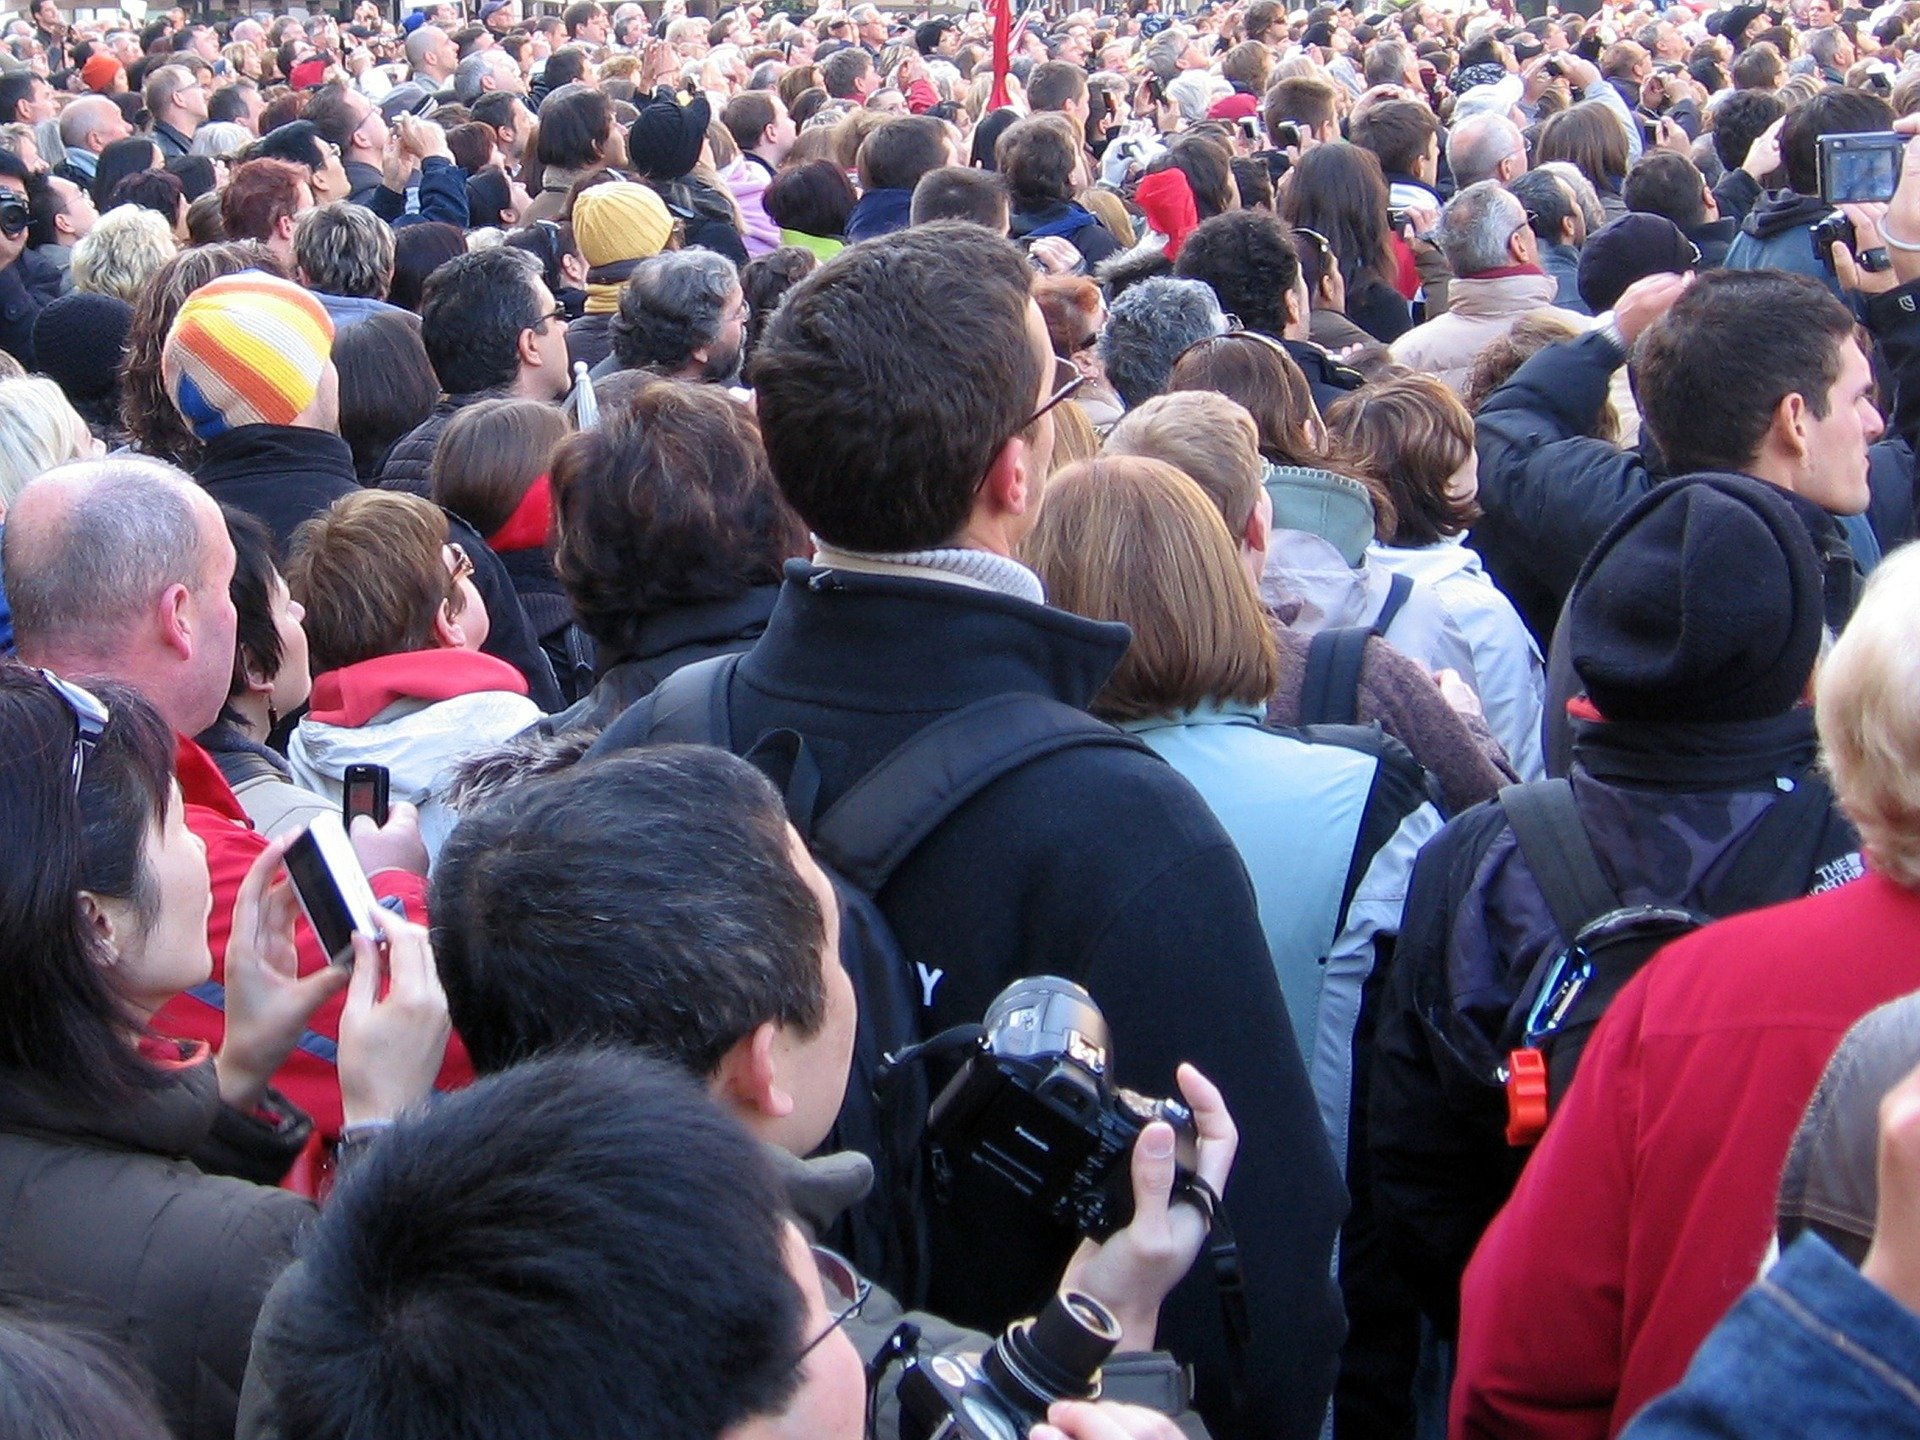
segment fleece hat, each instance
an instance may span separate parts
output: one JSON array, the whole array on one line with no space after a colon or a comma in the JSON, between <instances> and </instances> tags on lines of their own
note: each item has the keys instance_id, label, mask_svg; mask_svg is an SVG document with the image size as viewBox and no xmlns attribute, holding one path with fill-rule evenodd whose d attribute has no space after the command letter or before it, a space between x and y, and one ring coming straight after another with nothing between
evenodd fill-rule
<instances>
[{"instance_id":1,"label":"fleece hat","mask_svg":"<svg viewBox=\"0 0 1920 1440\"><path fill-rule=\"evenodd\" d=\"M33 336L37 370L55 381L72 400L105 399L118 391L120 369L133 312L127 301L103 294L72 292L48 304L33 321Z\"/></svg>"},{"instance_id":2,"label":"fleece hat","mask_svg":"<svg viewBox=\"0 0 1920 1440\"><path fill-rule=\"evenodd\" d=\"M629 164L641 176L662 180L678 180L697 164L711 120L711 106L705 95L697 96L686 106L659 96L642 107L629 129Z\"/></svg>"},{"instance_id":3,"label":"fleece hat","mask_svg":"<svg viewBox=\"0 0 1920 1440\"><path fill-rule=\"evenodd\" d=\"M1822 571L1806 527L1784 495L1762 482L1743 476L1707 475L1665 483L1644 496L1609 529L1586 559L1570 594L1566 616L1570 659L1594 705L1608 720L1723 723L1769 718L1790 710L1803 696L1822 642L1824 623Z\"/></svg>"},{"instance_id":4,"label":"fleece hat","mask_svg":"<svg viewBox=\"0 0 1920 1440\"><path fill-rule=\"evenodd\" d=\"M182 305L167 336L161 359L164 388L195 435L204 441L239 426L254 424L288 425L313 403L329 360L334 333L332 321L316 298L291 282L256 270L216 279L191 294Z\"/></svg>"},{"instance_id":5,"label":"fleece hat","mask_svg":"<svg viewBox=\"0 0 1920 1440\"><path fill-rule=\"evenodd\" d=\"M602 183L581 192L575 202L571 218L578 250L590 268L646 258L659 254L670 237L673 221L663 201L651 187L628 181Z\"/></svg>"},{"instance_id":6,"label":"fleece hat","mask_svg":"<svg viewBox=\"0 0 1920 1440\"><path fill-rule=\"evenodd\" d=\"M1700 252L1679 228L1663 216L1637 212L1621 216L1591 234L1582 248L1577 269L1578 294L1594 315L1611 309L1631 284L1652 274L1689 274L1700 258Z\"/></svg>"},{"instance_id":7,"label":"fleece hat","mask_svg":"<svg viewBox=\"0 0 1920 1440\"><path fill-rule=\"evenodd\" d=\"M81 78L89 90L98 93L105 93L113 90L117 77L124 74L124 68L116 58L109 54L101 52L90 57L81 69Z\"/></svg>"}]
</instances>

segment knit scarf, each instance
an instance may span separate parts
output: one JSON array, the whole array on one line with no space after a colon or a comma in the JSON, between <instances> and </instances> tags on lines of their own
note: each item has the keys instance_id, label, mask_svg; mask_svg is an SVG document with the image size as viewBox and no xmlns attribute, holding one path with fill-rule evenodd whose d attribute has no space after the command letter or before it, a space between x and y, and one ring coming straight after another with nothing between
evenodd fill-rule
<instances>
[{"instance_id":1,"label":"knit scarf","mask_svg":"<svg viewBox=\"0 0 1920 1440\"><path fill-rule=\"evenodd\" d=\"M986 551L955 547L882 554L842 550L816 540L815 564L826 568L878 574L898 574L962 584L971 588L989 590L1037 604L1045 604L1045 591L1035 573L1015 560Z\"/></svg>"},{"instance_id":2,"label":"knit scarf","mask_svg":"<svg viewBox=\"0 0 1920 1440\"><path fill-rule=\"evenodd\" d=\"M592 315L616 313L622 287L640 262L640 259L613 262L590 269L586 278L586 299L583 313Z\"/></svg>"}]
</instances>

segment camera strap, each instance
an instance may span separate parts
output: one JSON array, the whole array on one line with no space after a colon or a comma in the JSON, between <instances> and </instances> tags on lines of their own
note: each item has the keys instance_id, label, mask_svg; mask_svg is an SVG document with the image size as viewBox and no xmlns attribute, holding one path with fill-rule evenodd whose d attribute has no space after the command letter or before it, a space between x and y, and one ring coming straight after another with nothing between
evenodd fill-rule
<instances>
[{"instance_id":1,"label":"camera strap","mask_svg":"<svg viewBox=\"0 0 1920 1440\"><path fill-rule=\"evenodd\" d=\"M1205 1252L1214 1278L1227 1345L1229 1400L1235 1415L1247 1419L1246 1355L1251 1339L1251 1321L1245 1292L1244 1273L1236 1241L1221 1198L1203 1178L1195 1174L1189 1179L1187 1199L1201 1209L1210 1229Z\"/></svg>"}]
</instances>

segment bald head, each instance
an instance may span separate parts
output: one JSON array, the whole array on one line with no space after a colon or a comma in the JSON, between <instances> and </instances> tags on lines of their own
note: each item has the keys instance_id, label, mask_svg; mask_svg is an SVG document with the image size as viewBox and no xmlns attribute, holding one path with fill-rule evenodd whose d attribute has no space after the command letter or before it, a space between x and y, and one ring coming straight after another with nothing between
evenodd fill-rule
<instances>
[{"instance_id":1,"label":"bald head","mask_svg":"<svg viewBox=\"0 0 1920 1440\"><path fill-rule=\"evenodd\" d=\"M9 512L1 558L21 658L60 671L118 680L139 690L181 733L196 734L216 719L230 687L236 618L228 592L235 558L219 508L188 476L160 462L128 455L55 467L28 484Z\"/></svg>"},{"instance_id":2,"label":"bald head","mask_svg":"<svg viewBox=\"0 0 1920 1440\"><path fill-rule=\"evenodd\" d=\"M1495 114L1478 114L1461 121L1450 132L1447 149L1449 166L1460 189L1486 179L1505 183L1528 169L1525 140L1520 129L1507 117Z\"/></svg>"},{"instance_id":3,"label":"bald head","mask_svg":"<svg viewBox=\"0 0 1920 1440\"><path fill-rule=\"evenodd\" d=\"M103 96L86 96L71 102L60 117L59 126L62 144L68 148L87 149L96 153L115 137L116 121L124 123L119 107L111 100Z\"/></svg>"}]
</instances>

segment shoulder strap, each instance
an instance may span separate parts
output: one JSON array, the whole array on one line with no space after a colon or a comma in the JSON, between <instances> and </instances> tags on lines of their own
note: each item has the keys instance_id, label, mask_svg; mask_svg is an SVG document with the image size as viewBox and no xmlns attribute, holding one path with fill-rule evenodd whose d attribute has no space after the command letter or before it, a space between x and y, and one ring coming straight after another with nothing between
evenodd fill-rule
<instances>
[{"instance_id":1,"label":"shoulder strap","mask_svg":"<svg viewBox=\"0 0 1920 1440\"><path fill-rule=\"evenodd\" d=\"M1356 721L1359 683L1366 643L1375 634L1371 628L1355 626L1322 630L1312 637L1305 665L1300 701L1299 722L1302 726L1329 724L1350 725Z\"/></svg>"},{"instance_id":2,"label":"shoulder strap","mask_svg":"<svg viewBox=\"0 0 1920 1440\"><path fill-rule=\"evenodd\" d=\"M1795 789L1779 797L1766 811L1716 886L1707 910L1716 917L1797 897L1804 893L1826 830L1826 818L1832 807L1832 794L1823 776L1813 767L1796 777Z\"/></svg>"},{"instance_id":3,"label":"shoulder strap","mask_svg":"<svg viewBox=\"0 0 1920 1440\"><path fill-rule=\"evenodd\" d=\"M1412 578L1402 572L1395 572L1391 575L1387 597L1380 613L1370 628L1372 634L1383 637L1410 597L1413 586Z\"/></svg>"},{"instance_id":4,"label":"shoulder strap","mask_svg":"<svg viewBox=\"0 0 1920 1440\"><path fill-rule=\"evenodd\" d=\"M1529 784L1504 786L1497 799L1516 835L1519 846L1565 941L1572 942L1590 921L1620 907L1619 896L1605 876L1579 814L1570 782L1563 779L1551 779Z\"/></svg>"},{"instance_id":5,"label":"shoulder strap","mask_svg":"<svg viewBox=\"0 0 1920 1440\"><path fill-rule=\"evenodd\" d=\"M731 750L730 684L742 655L735 653L712 657L677 669L664 678L646 698L653 707L644 743L683 743L712 745Z\"/></svg>"},{"instance_id":6,"label":"shoulder strap","mask_svg":"<svg viewBox=\"0 0 1920 1440\"><path fill-rule=\"evenodd\" d=\"M811 843L839 874L869 896L877 894L894 871L942 822L994 781L1048 754L1082 745L1112 746L1153 754L1141 741L1061 702L1028 693L1009 693L977 702L928 725L889 754L829 808L812 828Z\"/></svg>"}]
</instances>

